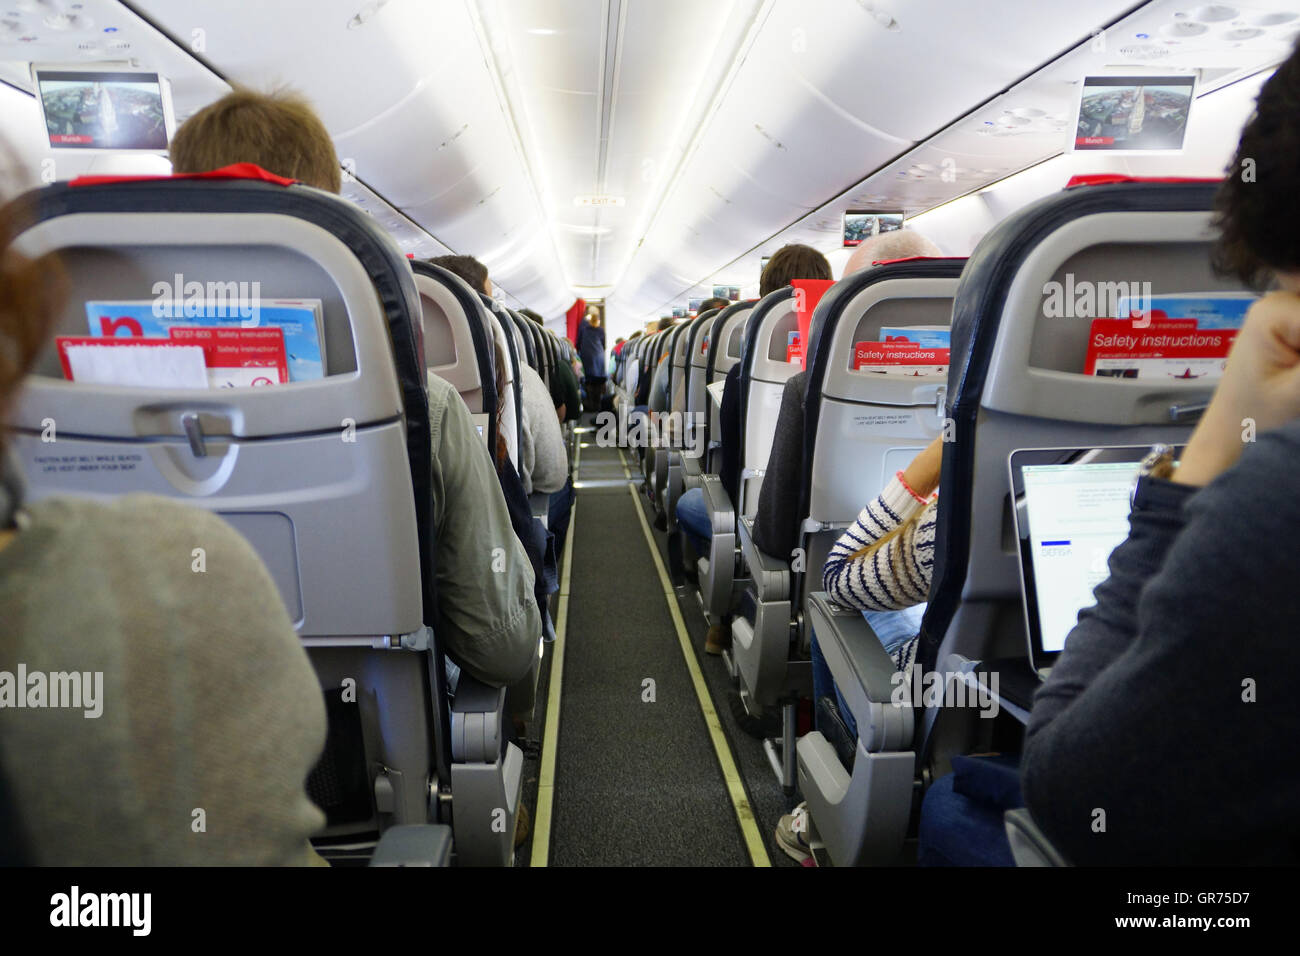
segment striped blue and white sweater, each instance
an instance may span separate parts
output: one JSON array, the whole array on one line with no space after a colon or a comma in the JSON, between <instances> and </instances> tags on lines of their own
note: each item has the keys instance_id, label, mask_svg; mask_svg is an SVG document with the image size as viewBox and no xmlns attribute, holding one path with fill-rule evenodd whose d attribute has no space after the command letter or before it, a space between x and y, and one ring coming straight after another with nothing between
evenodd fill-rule
<instances>
[{"instance_id":1,"label":"striped blue and white sweater","mask_svg":"<svg viewBox=\"0 0 1300 956\"><path fill-rule=\"evenodd\" d=\"M922 504L896 476L877 497L861 511L856 521L837 541L829 554L823 570L823 587L837 604L867 611L899 610L921 604L927 600L933 571L937 504L937 494ZM919 512L921 516L905 531L868 556L852 558L852 554L881 538ZM894 653L895 660L905 672L914 652L914 640Z\"/></svg>"}]
</instances>

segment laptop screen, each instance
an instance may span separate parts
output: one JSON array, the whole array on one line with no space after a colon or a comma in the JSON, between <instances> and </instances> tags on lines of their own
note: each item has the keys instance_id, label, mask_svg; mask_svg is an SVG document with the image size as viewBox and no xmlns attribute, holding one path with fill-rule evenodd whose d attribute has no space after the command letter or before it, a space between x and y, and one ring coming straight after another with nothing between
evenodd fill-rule
<instances>
[{"instance_id":1,"label":"laptop screen","mask_svg":"<svg viewBox=\"0 0 1300 956\"><path fill-rule=\"evenodd\" d=\"M1023 598L1034 667L1049 665L1062 648L1082 609L1095 605L1094 590L1108 575L1109 554L1128 537L1131 499L1141 461L1150 446L1081 449L1018 450L1011 455L1010 466L1021 561Z\"/></svg>"},{"instance_id":2,"label":"laptop screen","mask_svg":"<svg viewBox=\"0 0 1300 956\"><path fill-rule=\"evenodd\" d=\"M1034 574L1035 593L1043 652L1061 651L1081 609L1094 604L1093 591L1108 575L1108 555L1127 537L1130 497L1140 464L1136 462L1093 462L1084 464L1026 465L1022 471Z\"/></svg>"}]
</instances>

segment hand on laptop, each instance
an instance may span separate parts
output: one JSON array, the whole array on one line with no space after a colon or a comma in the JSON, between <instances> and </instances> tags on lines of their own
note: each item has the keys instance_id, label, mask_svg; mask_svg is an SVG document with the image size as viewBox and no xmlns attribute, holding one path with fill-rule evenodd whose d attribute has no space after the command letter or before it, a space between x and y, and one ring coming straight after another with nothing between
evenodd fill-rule
<instances>
[{"instance_id":1,"label":"hand on laptop","mask_svg":"<svg viewBox=\"0 0 1300 956\"><path fill-rule=\"evenodd\" d=\"M1232 348L1224 374L1210 404L1190 440L1172 480L1186 484L1203 486L1236 463L1245 445L1260 433L1280 426L1300 415L1300 294L1288 290L1269 293L1252 306Z\"/></svg>"}]
</instances>

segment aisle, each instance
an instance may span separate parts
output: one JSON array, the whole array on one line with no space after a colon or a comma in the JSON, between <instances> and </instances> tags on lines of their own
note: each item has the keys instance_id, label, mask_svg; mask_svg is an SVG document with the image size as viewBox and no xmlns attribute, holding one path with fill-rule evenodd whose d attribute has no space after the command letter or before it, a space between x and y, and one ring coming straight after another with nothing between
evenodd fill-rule
<instances>
[{"instance_id":1,"label":"aisle","mask_svg":"<svg viewBox=\"0 0 1300 956\"><path fill-rule=\"evenodd\" d=\"M617 449L592 446L582 448L560 698L560 715L550 824L549 863L555 866L679 865L746 866L751 859L681 647L652 553L646 542Z\"/></svg>"}]
</instances>

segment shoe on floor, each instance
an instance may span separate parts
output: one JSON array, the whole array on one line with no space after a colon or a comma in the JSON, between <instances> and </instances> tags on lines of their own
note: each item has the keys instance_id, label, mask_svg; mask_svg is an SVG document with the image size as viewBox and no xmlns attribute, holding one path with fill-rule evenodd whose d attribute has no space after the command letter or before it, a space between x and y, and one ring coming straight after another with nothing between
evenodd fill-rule
<instances>
[{"instance_id":1,"label":"shoe on floor","mask_svg":"<svg viewBox=\"0 0 1300 956\"><path fill-rule=\"evenodd\" d=\"M667 519L664 513L661 512L656 514L653 524L654 528L660 531L667 531Z\"/></svg>"},{"instance_id":2,"label":"shoe on floor","mask_svg":"<svg viewBox=\"0 0 1300 956\"><path fill-rule=\"evenodd\" d=\"M732 642L730 624L725 625L714 625L710 627L706 637L705 652L711 655L720 655L722 651L731 647Z\"/></svg>"},{"instance_id":3,"label":"shoe on floor","mask_svg":"<svg viewBox=\"0 0 1300 956\"><path fill-rule=\"evenodd\" d=\"M806 803L801 803L790 813L782 816L775 831L776 841L781 850L793 859L802 864L811 859L812 855L809 843L807 839L808 823Z\"/></svg>"}]
</instances>

